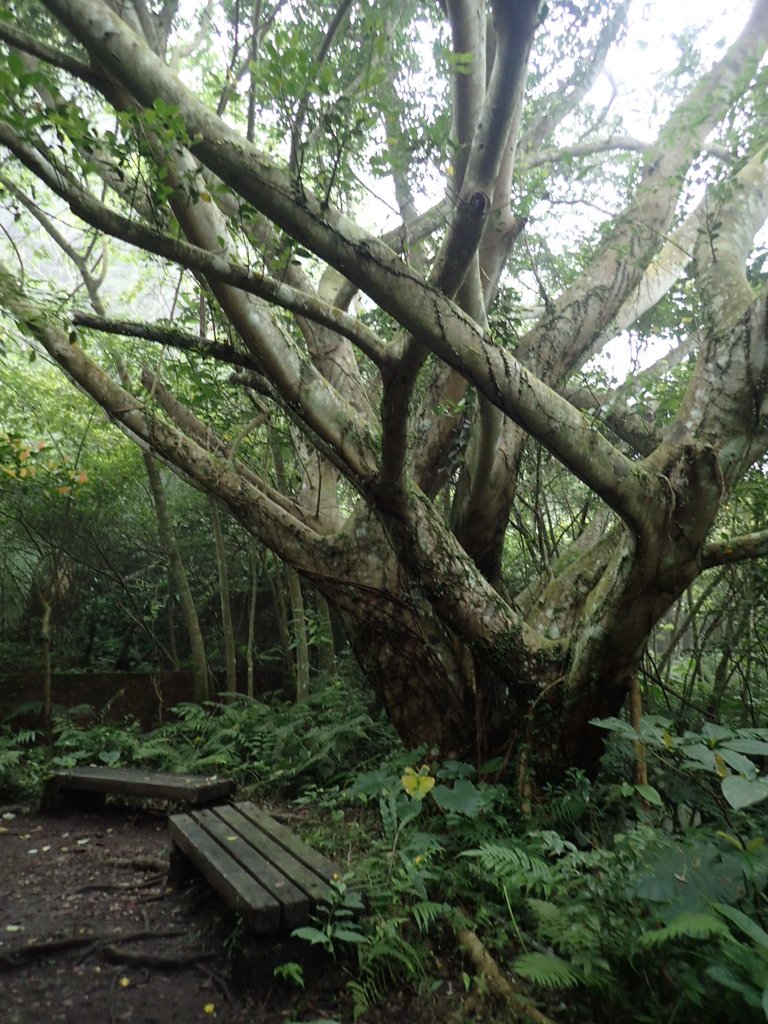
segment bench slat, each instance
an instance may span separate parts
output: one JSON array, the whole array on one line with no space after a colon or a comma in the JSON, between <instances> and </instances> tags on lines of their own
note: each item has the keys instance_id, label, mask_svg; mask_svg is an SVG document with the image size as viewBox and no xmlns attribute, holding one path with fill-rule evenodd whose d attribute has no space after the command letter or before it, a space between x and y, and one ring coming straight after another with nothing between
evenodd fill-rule
<instances>
[{"instance_id":1,"label":"bench slat","mask_svg":"<svg viewBox=\"0 0 768 1024\"><path fill-rule=\"evenodd\" d=\"M173 841L229 905L238 912L255 931L266 933L278 931L281 926L281 908L279 902L247 871L234 859L229 850L224 850L190 815L175 815L170 817L170 828Z\"/></svg>"},{"instance_id":2,"label":"bench slat","mask_svg":"<svg viewBox=\"0 0 768 1024\"><path fill-rule=\"evenodd\" d=\"M278 871L288 878L305 893L312 905L329 897L330 892L327 882L332 876L335 870L329 861L330 870L327 874L323 872L321 877L282 845L274 840L266 831L255 824L244 813L243 806L253 806L239 803L233 806L221 806L215 808L216 813L248 840ZM301 923L305 923L308 917L307 913ZM267 815L263 815L269 821L273 821Z\"/></svg>"},{"instance_id":3,"label":"bench slat","mask_svg":"<svg viewBox=\"0 0 768 1024\"><path fill-rule=\"evenodd\" d=\"M293 833L285 826L278 822L249 801L235 803L237 809L300 862L308 867L316 874L329 881L339 872L337 866Z\"/></svg>"},{"instance_id":4,"label":"bench slat","mask_svg":"<svg viewBox=\"0 0 768 1024\"><path fill-rule=\"evenodd\" d=\"M248 829L248 823L230 807L220 807L213 810L195 812L190 816L215 839L229 855L236 859L248 873L258 880L259 884L277 900L281 907L281 925L286 930L296 928L307 921L310 909L310 902L307 894L294 884L295 876L292 872L286 872L275 866L265 857L258 841L259 835Z\"/></svg>"}]
</instances>

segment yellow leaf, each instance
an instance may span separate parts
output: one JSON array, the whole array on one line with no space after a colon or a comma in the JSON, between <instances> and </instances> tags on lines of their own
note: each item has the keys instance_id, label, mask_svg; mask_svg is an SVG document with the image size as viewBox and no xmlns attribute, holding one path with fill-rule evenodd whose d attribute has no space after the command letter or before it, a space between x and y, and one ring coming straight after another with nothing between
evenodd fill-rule
<instances>
[{"instance_id":1,"label":"yellow leaf","mask_svg":"<svg viewBox=\"0 0 768 1024\"><path fill-rule=\"evenodd\" d=\"M723 831L717 831L717 835L732 845L739 850L743 850L744 846L741 840L734 836Z\"/></svg>"},{"instance_id":2,"label":"yellow leaf","mask_svg":"<svg viewBox=\"0 0 768 1024\"><path fill-rule=\"evenodd\" d=\"M424 798L431 790L435 784L436 779L428 774L428 768L422 765L418 772L409 767L404 770L404 774L401 777L401 782L407 794L415 799L420 800Z\"/></svg>"},{"instance_id":3,"label":"yellow leaf","mask_svg":"<svg viewBox=\"0 0 768 1024\"><path fill-rule=\"evenodd\" d=\"M715 753L715 760L716 770L719 777L724 778L728 776L729 772L725 762L721 755Z\"/></svg>"}]
</instances>

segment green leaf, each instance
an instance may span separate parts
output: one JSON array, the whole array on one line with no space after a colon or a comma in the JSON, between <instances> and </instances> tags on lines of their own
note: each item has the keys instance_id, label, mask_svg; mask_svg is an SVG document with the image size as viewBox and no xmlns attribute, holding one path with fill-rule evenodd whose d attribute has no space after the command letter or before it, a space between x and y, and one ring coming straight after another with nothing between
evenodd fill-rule
<instances>
[{"instance_id":1,"label":"green leaf","mask_svg":"<svg viewBox=\"0 0 768 1024\"><path fill-rule=\"evenodd\" d=\"M758 925L754 921L741 911L734 907L720 903L715 903L714 908L722 915L730 920L759 947L764 951L768 951L768 933Z\"/></svg>"},{"instance_id":2,"label":"green leaf","mask_svg":"<svg viewBox=\"0 0 768 1024\"><path fill-rule=\"evenodd\" d=\"M757 775L757 768L753 762L742 754L731 749L722 746L717 748L717 752L725 763L733 770L749 778L753 777Z\"/></svg>"},{"instance_id":3,"label":"green leaf","mask_svg":"<svg viewBox=\"0 0 768 1024\"><path fill-rule=\"evenodd\" d=\"M655 806L662 807L663 803L661 796L653 786L646 784L635 784L635 790L649 803Z\"/></svg>"},{"instance_id":4,"label":"green leaf","mask_svg":"<svg viewBox=\"0 0 768 1024\"><path fill-rule=\"evenodd\" d=\"M744 754L763 756L768 755L768 742L752 738L734 738L727 741L727 748L738 752Z\"/></svg>"},{"instance_id":5,"label":"green leaf","mask_svg":"<svg viewBox=\"0 0 768 1024\"><path fill-rule=\"evenodd\" d=\"M636 731L630 724L616 717L608 717L601 719L594 719L590 720L590 724L603 729L625 736L634 740L638 738Z\"/></svg>"},{"instance_id":6,"label":"green leaf","mask_svg":"<svg viewBox=\"0 0 768 1024\"><path fill-rule=\"evenodd\" d=\"M364 935L358 931L354 931L350 929L340 928L334 928L333 933L333 939L353 943L363 943L367 940Z\"/></svg>"},{"instance_id":7,"label":"green leaf","mask_svg":"<svg viewBox=\"0 0 768 1024\"><path fill-rule=\"evenodd\" d=\"M327 946L331 945L330 939L326 933L312 926L306 926L292 930L291 936L303 939L311 944L319 944Z\"/></svg>"},{"instance_id":8,"label":"green leaf","mask_svg":"<svg viewBox=\"0 0 768 1024\"><path fill-rule=\"evenodd\" d=\"M721 781L721 789L724 797L733 809L740 810L753 805L768 798L768 780L761 778L748 779L740 775L729 775Z\"/></svg>"},{"instance_id":9,"label":"green leaf","mask_svg":"<svg viewBox=\"0 0 768 1024\"><path fill-rule=\"evenodd\" d=\"M441 785L436 786L432 792L435 801L444 811L450 811L472 817L478 813L481 803L481 796L474 784L465 779L458 779L451 788Z\"/></svg>"}]
</instances>

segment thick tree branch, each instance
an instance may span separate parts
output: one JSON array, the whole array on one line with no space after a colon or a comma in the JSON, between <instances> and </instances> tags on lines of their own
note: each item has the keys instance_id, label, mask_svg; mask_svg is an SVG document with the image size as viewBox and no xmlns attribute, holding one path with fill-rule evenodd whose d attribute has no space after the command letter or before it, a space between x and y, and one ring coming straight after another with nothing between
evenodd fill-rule
<instances>
[{"instance_id":1,"label":"thick tree branch","mask_svg":"<svg viewBox=\"0 0 768 1024\"><path fill-rule=\"evenodd\" d=\"M0 20L0 40L52 66L57 67L98 88L103 86L104 80L90 65L74 56L58 49L21 30L12 22Z\"/></svg>"},{"instance_id":2,"label":"thick tree branch","mask_svg":"<svg viewBox=\"0 0 768 1024\"><path fill-rule=\"evenodd\" d=\"M702 570L724 565L732 564L768 555L768 530L762 530L747 534L735 536L727 540L710 542L704 546L701 558L701 566Z\"/></svg>"},{"instance_id":3,"label":"thick tree branch","mask_svg":"<svg viewBox=\"0 0 768 1024\"><path fill-rule=\"evenodd\" d=\"M192 150L233 189L365 290L413 335L448 363L467 373L487 398L546 444L617 511L635 525L644 520L650 497L647 481L640 483L634 466L588 425L572 407L520 366L516 359L483 339L474 324L450 302L427 287L417 273L371 235L309 195L297 193L295 186L271 161L213 115L173 78L166 67L118 20L114 19L99 0L84 0L73 9L65 0L45 0L47 4L97 57L115 70L139 101L151 105L158 96L178 106L190 133Z\"/></svg>"},{"instance_id":4,"label":"thick tree branch","mask_svg":"<svg viewBox=\"0 0 768 1024\"><path fill-rule=\"evenodd\" d=\"M675 420L665 434L665 441L652 459L664 460L668 448L692 442L711 445L718 450L725 485L729 487L768 445L765 402L768 395L768 332L766 328L766 302L768 298L768 282L756 298L746 273L746 262L754 243L754 237L768 218L768 145L742 169L728 194L701 232L696 250L697 286L705 314L703 338L699 348L696 371Z\"/></svg>"},{"instance_id":5,"label":"thick tree branch","mask_svg":"<svg viewBox=\"0 0 768 1024\"><path fill-rule=\"evenodd\" d=\"M529 126L520 144L522 162L526 161L528 154L537 152L543 143L554 131L558 124L580 104L602 72L607 54L615 41L625 27L631 0L621 0L604 25L591 52L579 61L569 79L558 84L557 91L545 97L541 103L542 114Z\"/></svg>"},{"instance_id":6,"label":"thick tree branch","mask_svg":"<svg viewBox=\"0 0 768 1024\"><path fill-rule=\"evenodd\" d=\"M306 564L322 564L322 548L315 533L251 483L231 464L215 457L175 427L153 416L135 397L118 385L74 344L70 342L66 333L51 322L44 312L24 295L10 274L0 265L0 292L5 306L24 328L31 333L74 383L104 409L107 414L131 439L160 456L191 483L207 492L214 492L225 502L239 521L273 550L300 569Z\"/></svg>"},{"instance_id":7,"label":"thick tree branch","mask_svg":"<svg viewBox=\"0 0 768 1024\"><path fill-rule=\"evenodd\" d=\"M597 139L529 153L522 156L519 162L519 168L522 173L528 170L549 164L555 164L564 159L617 151L643 153L651 149L654 144L626 135L614 135L604 139ZM702 152L727 164L735 163L734 154L720 146L704 146Z\"/></svg>"},{"instance_id":8,"label":"thick tree branch","mask_svg":"<svg viewBox=\"0 0 768 1024\"><path fill-rule=\"evenodd\" d=\"M758 0L747 24L720 62L701 78L671 114L648 153L643 178L625 211L621 214L587 270L554 302L547 314L517 347L519 357L549 383L555 383L577 366L635 288L669 228L686 171L711 132L737 98L746 75L754 71L768 44L768 0Z\"/></svg>"},{"instance_id":9,"label":"thick tree branch","mask_svg":"<svg viewBox=\"0 0 768 1024\"><path fill-rule=\"evenodd\" d=\"M146 323L109 319L75 310L72 315L72 323L76 326L83 327L121 336L139 338L184 351L192 352L206 358L211 358L229 365L254 370L253 360L248 356L225 344L219 343L207 338L189 333L167 324L159 323Z\"/></svg>"}]
</instances>

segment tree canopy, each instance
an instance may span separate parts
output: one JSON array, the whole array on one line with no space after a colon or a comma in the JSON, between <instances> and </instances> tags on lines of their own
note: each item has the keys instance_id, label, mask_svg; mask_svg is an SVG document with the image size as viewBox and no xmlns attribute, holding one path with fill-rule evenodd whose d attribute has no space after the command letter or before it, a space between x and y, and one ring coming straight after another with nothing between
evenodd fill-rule
<instances>
[{"instance_id":1,"label":"tree canopy","mask_svg":"<svg viewBox=\"0 0 768 1024\"><path fill-rule=\"evenodd\" d=\"M768 447L767 283L757 236L768 215L768 138L765 133L768 1L757 0L739 32L700 53L695 31L679 38L679 63L656 82L651 139L636 138L627 125L627 88L604 70L637 17L629 1L573 5L532 0L444 0L440 3L149 2L145 0L3 0L0 6L1 145L9 158L0 175L7 224L36 220L78 275L70 291L16 241L0 268L0 302L19 337L47 356L129 436L227 506L245 528L316 587L333 607L365 672L403 738L471 758L516 757L522 776L555 777L570 765L593 766L603 743L591 720L622 708L651 630L701 572L768 553L768 530L748 518L725 531L722 509L747 472L760 466ZM652 338L662 359L616 380L593 360L605 350L624 353ZM121 300L128 248L139 251L154 284ZM275 430L291 444L288 468L274 445Z\"/></svg>"}]
</instances>

